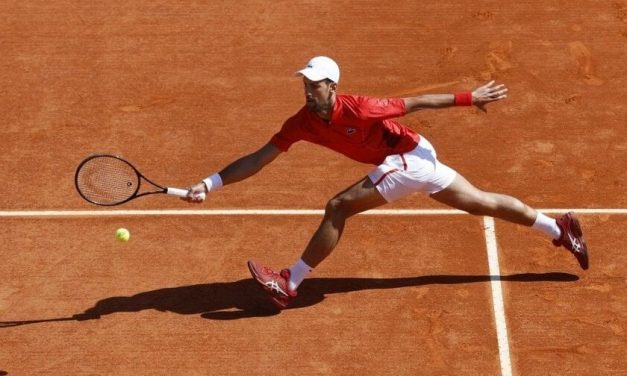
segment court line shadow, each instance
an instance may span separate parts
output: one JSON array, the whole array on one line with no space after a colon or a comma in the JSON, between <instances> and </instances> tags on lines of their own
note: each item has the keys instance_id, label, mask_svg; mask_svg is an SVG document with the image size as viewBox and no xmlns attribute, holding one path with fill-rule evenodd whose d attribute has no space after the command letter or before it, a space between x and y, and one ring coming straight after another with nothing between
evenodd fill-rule
<instances>
[{"instance_id":1,"label":"court line shadow","mask_svg":"<svg viewBox=\"0 0 627 376\"><path fill-rule=\"evenodd\" d=\"M198 314L205 319L222 320L229 320L253 317L272 316L281 313L271 303L259 286L251 278L232 282L222 282L184 286L147 291L131 296L120 296L105 298L83 312L66 317L32 320L10 321L0 321L0 329L30 324L49 322L94 320L110 314L124 312L137 312L150 309L184 315ZM288 309L296 309L311 306L324 300L326 295L366 290L388 289L443 284L461 284L487 282L498 280L505 282L576 282L580 277L566 273L552 272L550 273L529 273L500 276L480 275L433 275L398 278L312 278L305 281L299 289L299 296Z\"/></svg>"}]
</instances>

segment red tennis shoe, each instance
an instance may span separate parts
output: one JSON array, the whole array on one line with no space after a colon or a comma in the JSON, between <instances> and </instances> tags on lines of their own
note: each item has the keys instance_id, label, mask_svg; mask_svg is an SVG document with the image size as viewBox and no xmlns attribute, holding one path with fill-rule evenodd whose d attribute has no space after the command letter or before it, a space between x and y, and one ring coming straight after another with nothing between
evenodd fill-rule
<instances>
[{"instance_id":1,"label":"red tennis shoe","mask_svg":"<svg viewBox=\"0 0 627 376\"><path fill-rule=\"evenodd\" d=\"M583 235L579 221L571 211L556 220L556 221L562 232L561 236L557 239L552 240L555 246L563 246L571 252L577 259L581 267L585 270L589 267L587 247Z\"/></svg>"},{"instance_id":2,"label":"red tennis shoe","mask_svg":"<svg viewBox=\"0 0 627 376\"><path fill-rule=\"evenodd\" d=\"M286 308L291 300L297 296L297 291L288 289L289 283L290 273L289 269L284 269L277 273L255 261L250 260L247 264L252 276L270 296L273 302L277 308L282 309Z\"/></svg>"}]
</instances>

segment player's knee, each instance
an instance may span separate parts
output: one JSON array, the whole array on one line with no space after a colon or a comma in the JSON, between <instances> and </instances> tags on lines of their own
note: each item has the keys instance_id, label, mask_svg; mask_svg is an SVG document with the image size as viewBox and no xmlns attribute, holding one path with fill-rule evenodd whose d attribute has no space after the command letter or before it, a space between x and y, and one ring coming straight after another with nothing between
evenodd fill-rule
<instances>
[{"instance_id":1,"label":"player's knee","mask_svg":"<svg viewBox=\"0 0 627 376\"><path fill-rule=\"evenodd\" d=\"M350 201L345 199L341 196L337 196L328 201L325 210L326 214L330 216L346 218L350 217L352 215Z\"/></svg>"},{"instance_id":2,"label":"player's knee","mask_svg":"<svg viewBox=\"0 0 627 376\"><path fill-rule=\"evenodd\" d=\"M334 197L328 201L326 206L325 209L325 213L328 215L341 215L342 209L342 202L341 198L337 197Z\"/></svg>"}]
</instances>

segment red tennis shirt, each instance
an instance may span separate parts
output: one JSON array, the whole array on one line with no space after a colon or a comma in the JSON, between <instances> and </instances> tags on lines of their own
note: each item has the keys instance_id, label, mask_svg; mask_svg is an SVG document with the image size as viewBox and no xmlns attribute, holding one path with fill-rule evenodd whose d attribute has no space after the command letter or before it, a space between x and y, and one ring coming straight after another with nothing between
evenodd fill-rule
<instances>
[{"instance_id":1,"label":"red tennis shirt","mask_svg":"<svg viewBox=\"0 0 627 376\"><path fill-rule=\"evenodd\" d=\"M340 153L356 161L378 165L382 163L387 156L395 154L401 154L414 149L419 141L420 137L415 131L391 119L406 115L406 108L403 100L399 98L393 99L380 99L371 97L350 95L337 95L333 108L330 121L323 120L315 113L308 110L306 106L285 122L280 131L271 138L270 142L285 153L293 143L303 140L324 146Z\"/></svg>"}]
</instances>

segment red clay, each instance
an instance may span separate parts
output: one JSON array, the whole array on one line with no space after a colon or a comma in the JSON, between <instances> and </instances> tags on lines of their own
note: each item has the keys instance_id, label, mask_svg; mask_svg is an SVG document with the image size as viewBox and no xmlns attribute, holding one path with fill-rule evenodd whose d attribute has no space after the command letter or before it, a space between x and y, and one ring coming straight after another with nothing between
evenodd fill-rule
<instances>
[{"instance_id":1,"label":"red clay","mask_svg":"<svg viewBox=\"0 0 627 376\"><path fill-rule=\"evenodd\" d=\"M488 113L462 108L412 114L403 120L434 143L440 158L482 188L512 194L539 208L626 208L627 153L624 58L627 33L627 2L474 1L470 4L449 0L430 3L410 1L354 3L325 1L309 4L259 1L174 4L147 2L80 3L70 2L5 2L0 30L0 79L3 83L0 176L4 176L0 210L92 209L73 191L73 172L80 159L93 152L113 152L129 159L155 181L174 186L190 185L240 156L261 147L303 103L301 83L291 75L314 54L331 55L342 67L341 92L386 96L467 90L492 79L509 85L508 100L488 106ZM44 219L1 218L0 315L0 374L256 374L279 368L286 374L499 375L500 371L481 218L466 216L422 217L358 217L351 221L337 251L302 285L300 304L279 314L269 310L248 275L244 261L255 257L279 269L293 263L319 222L319 217L224 216ZM624 217L587 215L581 217L591 253L591 269L583 274L572 256L531 230L496 221L514 375L619 374L624 368L626 308ZM257 176L211 195L204 208L323 208L327 199L371 170L314 145L298 144ZM127 204L126 209L191 208L177 199L151 197ZM415 195L387 208L441 208L424 196ZM128 244L114 242L114 230L122 225L133 232Z\"/></svg>"}]
</instances>

